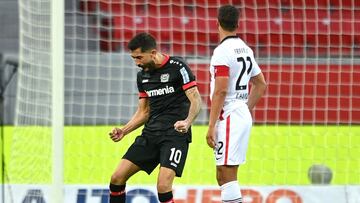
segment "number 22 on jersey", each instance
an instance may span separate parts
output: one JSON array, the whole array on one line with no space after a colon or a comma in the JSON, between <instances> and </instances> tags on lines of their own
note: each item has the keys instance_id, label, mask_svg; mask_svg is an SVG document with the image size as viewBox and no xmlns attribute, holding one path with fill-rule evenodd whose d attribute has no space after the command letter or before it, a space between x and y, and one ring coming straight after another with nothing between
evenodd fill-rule
<instances>
[{"instance_id":1,"label":"number 22 on jersey","mask_svg":"<svg viewBox=\"0 0 360 203\"><path fill-rule=\"evenodd\" d=\"M245 81L244 84L240 84L243 82L241 81L245 73L246 72L248 76L251 71L252 67L252 62L251 57L247 56L246 59L243 57L238 57L237 60L238 62L242 63L242 68L239 76L236 83L236 90L245 90L247 89L248 81ZM248 68L246 61L248 61L249 63Z\"/></svg>"}]
</instances>

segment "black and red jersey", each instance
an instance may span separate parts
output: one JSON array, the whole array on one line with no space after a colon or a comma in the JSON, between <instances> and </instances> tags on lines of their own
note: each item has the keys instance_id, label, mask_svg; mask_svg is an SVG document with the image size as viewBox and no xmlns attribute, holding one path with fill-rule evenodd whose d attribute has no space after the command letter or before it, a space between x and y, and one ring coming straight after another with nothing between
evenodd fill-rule
<instances>
[{"instance_id":1,"label":"black and red jersey","mask_svg":"<svg viewBox=\"0 0 360 203\"><path fill-rule=\"evenodd\" d=\"M180 58L172 57L165 55L166 58L161 67L154 70L146 72L142 70L137 75L137 84L140 98L146 98L149 100L150 110L150 116L144 127L143 132L148 135L161 135L178 133L174 129L174 125L176 121L183 120L187 118L190 106L190 102L186 96L185 91L190 88L196 86L195 78L187 64L182 60ZM189 139L191 139L191 128L188 132Z\"/></svg>"}]
</instances>

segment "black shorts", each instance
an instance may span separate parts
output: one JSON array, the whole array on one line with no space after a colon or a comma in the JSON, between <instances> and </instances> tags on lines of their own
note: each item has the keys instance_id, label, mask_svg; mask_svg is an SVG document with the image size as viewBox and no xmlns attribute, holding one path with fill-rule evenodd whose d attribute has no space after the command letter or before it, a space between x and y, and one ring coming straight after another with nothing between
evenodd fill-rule
<instances>
[{"instance_id":1,"label":"black shorts","mask_svg":"<svg viewBox=\"0 0 360 203\"><path fill-rule=\"evenodd\" d=\"M182 173L185 163L187 155L189 143L185 135L177 134L175 135L149 136L144 135L138 136L123 157L123 159L126 159L132 162L138 166L144 171L149 174L156 168L160 162L160 166L172 169L175 171L177 177L181 177Z\"/></svg>"}]
</instances>

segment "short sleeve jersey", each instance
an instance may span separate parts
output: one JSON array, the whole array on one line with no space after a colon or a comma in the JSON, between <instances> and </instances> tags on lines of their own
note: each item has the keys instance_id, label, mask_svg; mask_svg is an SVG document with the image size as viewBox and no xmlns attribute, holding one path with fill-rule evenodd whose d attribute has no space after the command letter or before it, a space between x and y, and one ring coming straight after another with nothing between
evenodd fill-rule
<instances>
[{"instance_id":1,"label":"short sleeve jersey","mask_svg":"<svg viewBox=\"0 0 360 203\"><path fill-rule=\"evenodd\" d=\"M173 134L178 132L174 130L174 125L176 121L183 120L187 118L190 106L190 102L185 93L186 90L197 85L194 77L188 65L182 60L180 58L172 57L165 55L166 58L160 68L158 68L150 72L140 71L137 75L137 84L140 98L146 98L149 100L150 110L150 115L148 120L145 124L143 131L146 135L155 135ZM191 129L189 129L187 135L191 141Z\"/></svg>"},{"instance_id":2,"label":"short sleeve jersey","mask_svg":"<svg viewBox=\"0 0 360 203\"><path fill-rule=\"evenodd\" d=\"M214 91L215 81L215 77L220 76L228 76L229 78L227 95L226 96L223 111L229 105L228 107L233 106L232 108L237 108L239 105L231 105L237 103L246 103L248 98L248 91L249 87L248 85L250 78L255 76L261 73L261 71L256 61L255 61L253 52L239 37L235 36L230 36L223 39L223 40L214 51L213 55L211 59L210 70L211 77L210 90L210 98L211 100Z\"/></svg>"}]
</instances>

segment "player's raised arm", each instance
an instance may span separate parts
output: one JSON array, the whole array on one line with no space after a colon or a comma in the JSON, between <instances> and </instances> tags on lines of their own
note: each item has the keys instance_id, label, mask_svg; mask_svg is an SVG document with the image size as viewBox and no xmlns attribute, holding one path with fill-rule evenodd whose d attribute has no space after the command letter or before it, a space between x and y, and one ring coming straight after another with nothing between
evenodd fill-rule
<instances>
[{"instance_id":1,"label":"player's raised arm","mask_svg":"<svg viewBox=\"0 0 360 203\"><path fill-rule=\"evenodd\" d=\"M139 98L138 107L136 112L124 127L120 129L120 128L115 127L109 134L110 134L110 138L115 142L116 142L120 141L123 137L131 132L141 126L148 120L150 111L149 102L147 98Z\"/></svg>"}]
</instances>

